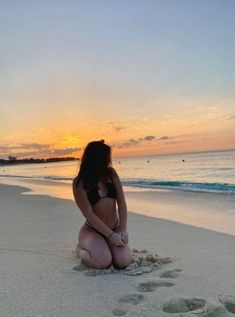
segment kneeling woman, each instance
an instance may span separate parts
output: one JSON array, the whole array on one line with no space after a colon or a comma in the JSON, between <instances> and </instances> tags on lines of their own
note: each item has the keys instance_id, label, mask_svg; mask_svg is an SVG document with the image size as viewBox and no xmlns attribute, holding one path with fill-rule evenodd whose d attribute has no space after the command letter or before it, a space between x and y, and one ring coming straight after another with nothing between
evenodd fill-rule
<instances>
[{"instance_id":1,"label":"kneeling woman","mask_svg":"<svg viewBox=\"0 0 235 317\"><path fill-rule=\"evenodd\" d=\"M76 203L86 219L86 221L79 231L78 242L79 257L90 267L95 268L108 268L111 264L118 269L126 268L132 261L132 257L128 244L127 221L127 209L124 195L120 179L112 165L111 158L111 148L102 140L90 142L86 147L83 154L78 175L73 181L73 192ZM116 208L116 202L118 206L118 211Z\"/></svg>"}]
</instances>

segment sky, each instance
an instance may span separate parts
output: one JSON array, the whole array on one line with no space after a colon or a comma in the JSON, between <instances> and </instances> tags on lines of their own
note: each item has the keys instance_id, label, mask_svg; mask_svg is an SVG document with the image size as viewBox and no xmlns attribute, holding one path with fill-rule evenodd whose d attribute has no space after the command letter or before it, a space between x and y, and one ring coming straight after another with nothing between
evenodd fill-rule
<instances>
[{"instance_id":1,"label":"sky","mask_svg":"<svg viewBox=\"0 0 235 317\"><path fill-rule=\"evenodd\" d=\"M92 0L8 1L0 0L0 158L6 158L11 154L18 158L33 157L47 158L57 156L71 156L80 157L85 146L90 141L104 139L106 143L112 146L113 157L215 150L235 148L235 0L229 0L134 0Z\"/></svg>"}]
</instances>

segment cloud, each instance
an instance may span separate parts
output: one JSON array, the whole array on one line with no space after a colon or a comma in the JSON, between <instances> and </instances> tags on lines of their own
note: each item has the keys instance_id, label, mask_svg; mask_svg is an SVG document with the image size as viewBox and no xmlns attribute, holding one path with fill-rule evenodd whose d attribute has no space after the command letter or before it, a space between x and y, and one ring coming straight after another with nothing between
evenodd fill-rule
<instances>
[{"instance_id":1,"label":"cloud","mask_svg":"<svg viewBox=\"0 0 235 317\"><path fill-rule=\"evenodd\" d=\"M149 135L148 136L137 138L139 139L133 139L133 138L123 142L124 143L117 144L113 144L114 147L121 148L126 148L134 146L140 144L150 143L155 142L153 143L160 142L165 142L163 143L166 144L174 144L176 143L175 139L178 139L187 137L190 135L184 135L168 136L164 135L158 138L154 137L156 136ZM169 140L173 140L174 141L169 141ZM168 141L166 142L163 141Z\"/></svg>"},{"instance_id":2,"label":"cloud","mask_svg":"<svg viewBox=\"0 0 235 317\"><path fill-rule=\"evenodd\" d=\"M18 159L28 157L26 158L35 157L44 157L48 155L49 155L49 151L46 149L39 152L37 151L29 151L17 152L17 151L13 153L12 152L8 153L1 154L1 158L9 159L8 158L9 155L16 156Z\"/></svg>"},{"instance_id":3,"label":"cloud","mask_svg":"<svg viewBox=\"0 0 235 317\"><path fill-rule=\"evenodd\" d=\"M125 148L135 145L139 143L139 141L134 139L129 139L128 141L122 142L124 143L114 145L115 147L120 148Z\"/></svg>"},{"instance_id":4,"label":"cloud","mask_svg":"<svg viewBox=\"0 0 235 317\"><path fill-rule=\"evenodd\" d=\"M50 146L49 144L45 144L33 143L23 143L21 144L22 148L35 149L39 149L37 150L49 148Z\"/></svg>"},{"instance_id":5,"label":"cloud","mask_svg":"<svg viewBox=\"0 0 235 317\"><path fill-rule=\"evenodd\" d=\"M134 144L138 143L138 140L133 139L129 139L129 141L127 142Z\"/></svg>"},{"instance_id":6,"label":"cloud","mask_svg":"<svg viewBox=\"0 0 235 317\"><path fill-rule=\"evenodd\" d=\"M118 132L124 128L124 127L112 121L111 121L107 123L108 127L112 129L110 130L116 131L114 132Z\"/></svg>"},{"instance_id":7,"label":"cloud","mask_svg":"<svg viewBox=\"0 0 235 317\"><path fill-rule=\"evenodd\" d=\"M169 145L181 143L178 141L171 140L173 141L168 141L163 144Z\"/></svg>"},{"instance_id":8,"label":"cloud","mask_svg":"<svg viewBox=\"0 0 235 317\"><path fill-rule=\"evenodd\" d=\"M125 148L133 146L138 144L155 140L155 136L148 135L150 136L141 137L137 139L134 139L132 138L119 144L114 144L114 147L121 148Z\"/></svg>"},{"instance_id":9,"label":"cloud","mask_svg":"<svg viewBox=\"0 0 235 317\"><path fill-rule=\"evenodd\" d=\"M180 135L176 135L170 136L164 135L157 138L157 137L149 135L150 136L141 137L137 139L133 139L133 138L118 144L112 144L113 147L120 148L124 148L133 147L137 145L151 144L155 145L159 143L163 145L168 145L180 143L185 140L190 140L193 136L194 138L195 134L178 134Z\"/></svg>"},{"instance_id":10,"label":"cloud","mask_svg":"<svg viewBox=\"0 0 235 317\"><path fill-rule=\"evenodd\" d=\"M0 150L4 151L14 149L18 148L15 146L0 146Z\"/></svg>"},{"instance_id":11,"label":"cloud","mask_svg":"<svg viewBox=\"0 0 235 317\"><path fill-rule=\"evenodd\" d=\"M144 137L144 140L149 141L151 141L155 139L155 136L150 136L152 135Z\"/></svg>"},{"instance_id":12,"label":"cloud","mask_svg":"<svg viewBox=\"0 0 235 317\"><path fill-rule=\"evenodd\" d=\"M72 147L70 148L58 149L54 149L50 151L50 154L57 155L66 155L71 154L75 152L81 151L83 149L79 147Z\"/></svg>"},{"instance_id":13,"label":"cloud","mask_svg":"<svg viewBox=\"0 0 235 317\"><path fill-rule=\"evenodd\" d=\"M21 143L20 145L6 146L0 146L0 150L7 151L7 150L22 149L46 149L50 147L51 146L47 144L31 143Z\"/></svg>"},{"instance_id":14,"label":"cloud","mask_svg":"<svg viewBox=\"0 0 235 317\"><path fill-rule=\"evenodd\" d=\"M83 149L79 147L74 147L58 149L49 149L49 146L44 145L44 149L42 146L41 148L39 144L34 144L32 143L31 145L27 144L29 149L30 148L31 148L37 149L38 146L38 150L32 151L26 151L22 152L14 151L14 153L10 152L11 153L3 153L5 154L0 156L7 159L9 155L17 156L15 157L19 158L23 158L28 157L26 158L35 157L41 158L39 157L45 157L58 156L71 154L75 152L79 152ZM15 150L23 148L27 148L28 147L19 147L21 146L16 147L14 146L10 147L2 146L4 147L0 147L0 149L4 150L5 152L9 150Z\"/></svg>"},{"instance_id":15,"label":"cloud","mask_svg":"<svg viewBox=\"0 0 235 317\"><path fill-rule=\"evenodd\" d=\"M229 120L235 119L235 113L234 112L232 113L226 114L218 117L217 119L220 121Z\"/></svg>"}]
</instances>

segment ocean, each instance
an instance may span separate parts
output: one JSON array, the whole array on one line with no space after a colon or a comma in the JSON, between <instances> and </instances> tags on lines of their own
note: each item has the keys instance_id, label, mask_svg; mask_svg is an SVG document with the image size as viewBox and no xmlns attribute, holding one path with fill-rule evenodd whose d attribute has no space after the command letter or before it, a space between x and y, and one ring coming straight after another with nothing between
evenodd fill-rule
<instances>
[{"instance_id":1,"label":"ocean","mask_svg":"<svg viewBox=\"0 0 235 317\"><path fill-rule=\"evenodd\" d=\"M160 189L195 192L211 192L231 195L235 194L235 150L225 150L223 151L203 152L193 153L162 155L136 157L120 158L113 158L113 166L117 171L124 186L139 189ZM65 162L44 163L36 164L25 164L10 166L0 166L0 177L7 178L19 178L43 180L54 182L71 183L72 179L77 175L79 168L80 161L69 161Z\"/></svg>"}]
</instances>

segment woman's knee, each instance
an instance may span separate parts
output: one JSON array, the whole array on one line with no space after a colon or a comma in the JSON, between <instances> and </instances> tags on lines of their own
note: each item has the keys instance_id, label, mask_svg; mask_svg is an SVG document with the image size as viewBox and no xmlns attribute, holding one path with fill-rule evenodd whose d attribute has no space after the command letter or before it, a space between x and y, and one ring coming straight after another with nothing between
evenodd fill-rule
<instances>
[{"instance_id":1,"label":"woman's knee","mask_svg":"<svg viewBox=\"0 0 235 317\"><path fill-rule=\"evenodd\" d=\"M100 252L99 254L94 252L94 253L87 251L89 250L80 249L79 252L79 257L89 266L93 268L100 269L104 269L108 268L111 264L112 262L112 258L111 253L107 252Z\"/></svg>"},{"instance_id":2,"label":"woman's knee","mask_svg":"<svg viewBox=\"0 0 235 317\"><path fill-rule=\"evenodd\" d=\"M123 269L128 266L128 265L132 263L133 259L131 253L129 252L122 252L124 253L119 253L114 256L113 259L113 264L115 268L119 269Z\"/></svg>"},{"instance_id":3,"label":"woman's knee","mask_svg":"<svg viewBox=\"0 0 235 317\"><path fill-rule=\"evenodd\" d=\"M111 265L112 261L112 255L108 247L103 243L98 244L96 240L94 243L80 243L79 246L79 256L89 267L103 269L103 268L107 268Z\"/></svg>"},{"instance_id":4,"label":"woman's knee","mask_svg":"<svg viewBox=\"0 0 235 317\"><path fill-rule=\"evenodd\" d=\"M87 227L83 226L80 231L79 234L79 246L81 250L79 254L80 257L84 260L87 265L93 268L98 268L100 269L107 268L111 265L112 261L112 255L108 246L106 242L103 237L99 234L98 233L86 228Z\"/></svg>"},{"instance_id":5,"label":"woman's knee","mask_svg":"<svg viewBox=\"0 0 235 317\"><path fill-rule=\"evenodd\" d=\"M108 250L104 250L101 252L89 252L90 257L88 261L85 261L90 263L87 263L90 267L100 269L104 269L108 268L111 264L112 262L112 258L111 254Z\"/></svg>"}]
</instances>

